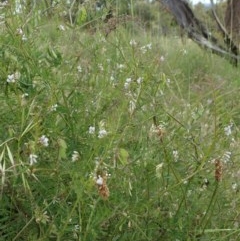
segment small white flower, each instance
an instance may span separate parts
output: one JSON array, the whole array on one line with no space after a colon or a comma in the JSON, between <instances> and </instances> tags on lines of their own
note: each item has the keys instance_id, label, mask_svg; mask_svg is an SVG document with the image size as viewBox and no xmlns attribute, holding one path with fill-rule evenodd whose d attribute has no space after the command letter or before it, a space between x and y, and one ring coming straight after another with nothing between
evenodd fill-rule
<instances>
[{"instance_id":1,"label":"small white flower","mask_svg":"<svg viewBox=\"0 0 240 241\"><path fill-rule=\"evenodd\" d=\"M105 137L105 135L106 137L108 133L107 132L105 129L100 129L98 133L98 138L100 138L100 139Z\"/></svg>"},{"instance_id":2,"label":"small white flower","mask_svg":"<svg viewBox=\"0 0 240 241\"><path fill-rule=\"evenodd\" d=\"M16 33L19 35L23 35L24 34L22 29L21 28L17 28Z\"/></svg>"},{"instance_id":3,"label":"small white flower","mask_svg":"<svg viewBox=\"0 0 240 241\"><path fill-rule=\"evenodd\" d=\"M164 62L165 61L165 57L163 56L161 56L160 59L161 62Z\"/></svg>"},{"instance_id":4,"label":"small white flower","mask_svg":"<svg viewBox=\"0 0 240 241\"><path fill-rule=\"evenodd\" d=\"M88 133L93 135L95 132L95 127L94 126L90 126L89 129Z\"/></svg>"},{"instance_id":5,"label":"small white flower","mask_svg":"<svg viewBox=\"0 0 240 241\"><path fill-rule=\"evenodd\" d=\"M146 45L146 48L150 50L152 49L152 43L150 43Z\"/></svg>"},{"instance_id":6,"label":"small white flower","mask_svg":"<svg viewBox=\"0 0 240 241\"><path fill-rule=\"evenodd\" d=\"M63 25L59 25L58 28L60 31L65 31L65 27Z\"/></svg>"},{"instance_id":7,"label":"small white flower","mask_svg":"<svg viewBox=\"0 0 240 241\"><path fill-rule=\"evenodd\" d=\"M132 81L132 79L131 78L127 78L126 81L127 83L131 83Z\"/></svg>"},{"instance_id":8,"label":"small white flower","mask_svg":"<svg viewBox=\"0 0 240 241\"><path fill-rule=\"evenodd\" d=\"M12 75L8 75L7 80L8 83L15 83L16 82L14 74L10 74Z\"/></svg>"},{"instance_id":9,"label":"small white flower","mask_svg":"<svg viewBox=\"0 0 240 241\"><path fill-rule=\"evenodd\" d=\"M127 89L129 89L130 83L125 82L124 84L124 88Z\"/></svg>"},{"instance_id":10,"label":"small white flower","mask_svg":"<svg viewBox=\"0 0 240 241\"><path fill-rule=\"evenodd\" d=\"M103 184L103 178L99 175L97 179L96 180L96 184L100 186L104 185Z\"/></svg>"},{"instance_id":11,"label":"small white flower","mask_svg":"<svg viewBox=\"0 0 240 241\"><path fill-rule=\"evenodd\" d=\"M42 135L39 139L39 143L44 146L46 147L49 145L48 141L49 143L49 139L44 135Z\"/></svg>"},{"instance_id":12,"label":"small white flower","mask_svg":"<svg viewBox=\"0 0 240 241\"><path fill-rule=\"evenodd\" d=\"M179 155L177 150L173 150L173 155L175 162L177 162L179 157Z\"/></svg>"},{"instance_id":13,"label":"small white flower","mask_svg":"<svg viewBox=\"0 0 240 241\"><path fill-rule=\"evenodd\" d=\"M228 151L226 152L225 152L223 156L222 155L221 160L225 163L229 162L231 158L232 153Z\"/></svg>"},{"instance_id":14,"label":"small white flower","mask_svg":"<svg viewBox=\"0 0 240 241\"><path fill-rule=\"evenodd\" d=\"M237 190L238 185L236 184L238 183L232 183L232 188L233 190Z\"/></svg>"},{"instance_id":15,"label":"small white flower","mask_svg":"<svg viewBox=\"0 0 240 241\"><path fill-rule=\"evenodd\" d=\"M79 64L77 67L77 71L80 73L82 73L82 68Z\"/></svg>"},{"instance_id":16,"label":"small white flower","mask_svg":"<svg viewBox=\"0 0 240 241\"><path fill-rule=\"evenodd\" d=\"M22 94L21 98L23 98L23 99L29 96L29 94L27 93L23 93L25 94Z\"/></svg>"},{"instance_id":17,"label":"small white flower","mask_svg":"<svg viewBox=\"0 0 240 241\"><path fill-rule=\"evenodd\" d=\"M135 112L136 106L136 101L134 100L130 100L129 103L129 113L132 114L133 114L134 110Z\"/></svg>"},{"instance_id":18,"label":"small white flower","mask_svg":"<svg viewBox=\"0 0 240 241\"><path fill-rule=\"evenodd\" d=\"M121 70L122 69L126 66L123 64L117 64L117 68Z\"/></svg>"},{"instance_id":19,"label":"small white flower","mask_svg":"<svg viewBox=\"0 0 240 241\"><path fill-rule=\"evenodd\" d=\"M140 50L144 55L147 51L146 46L142 46L140 49Z\"/></svg>"},{"instance_id":20,"label":"small white flower","mask_svg":"<svg viewBox=\"0 0 240 241\"><path fill-rule=\"evenodd\" d=\"M12 74L8 75L7 80L8 83L15 83L17 79L18 80L20 78L20 74L18 71Z\"/></svg>"},{"instance_id":21,"label":"small white flower","mask_svg":"<svg viewBox=\"0 0 240 241\"><path fill-rule=\"evenodd\" d=\"M51 106L50 111L56 111L56 110L58 106L58 104L55 104Z\"/></svg>"},{"instance_id":22,"label":"small white flower","mask_svg":"<svg viewBox=\"0 0 240 241\"><path fill-rule=\"evenodd\" d=\"M182 49L182 54L185 55L187 54L187 50L186 49Z\"/></svg>"},{"instance_id":23,"label":"small white flower","mask_svg":"<svg viewBox=\"0 0 240 241\"><path fill-rule=\"evenodd\" d=\"M80 156L78 152L77 151L73 151L72 158L71 157L72 161L73 162L77 162L75 161L79 160Z\"/></svg>"},{"instance_id":24,"label":"small white flower","mask_svg":"<svg viewBox=\"0 0 240 241\"><path fill-rule=\"evenodd\" d=\"M77 231L81 228L80 227L79 225L74 225L74 230Z\"/></svg>"},{"instance_id":25,"label":"small white flower","mask_svg":"<svg viewBox=\"0 0 240 241\"><path fill-rule=\"evenodd\" d=\"M132 79L131 78L127 78L124 84L124 88L127 89L129 89L130 85L132 81Z\"/></svg>"},{"instance_id":26,"label":"small white flower","mask_svg":"<svg viewBox=\"0 0 240 241\"><path fill-rule=\"evenodd\" d=\"M18 36L19 35L22 36L22 40L25 41L27 40L27 38L22 29L20 28L19 27L16 31Z\"/></svg>"},{"instance_id":27,"label":"small white flower","mask_svg":"<svg viewBox=\"0 0 240 241\"><path fill-rule=\"evenodd\" d=\"M232 128L233 124L231 122L231 124L225 127L224 126L224 131L226 136L230 136L232 133Z\"/></svg>"},{"instance_id":28,"label":"small white flower","mask_svg":"<svg viewBox=\"0 0 240 241\"><path fill-rule=\"evenodd\" d=\"M135 81L140 85L142 83L143 79L144 78L140 77Z\"/></svg>"},{"instance_id":29,"label":"small white flower","mask_svg":"<svg viewBox=\"0 0 240 241\"><path fill-rule=\"evenodd\" d=\"M37 160L38 156L34 154L30 154L29 157L29 161L31 166L36 163L37 163Z\"/></svg>"},{"instance_id":30,"label":"small white flower","mask_svg":"<svg viewBox=\"0 0 240 241\"><path fill-rule=\"evenodd\" d=\"M0 7L1 5L3 7L8 5L8 1L2 1L4 2L0 3Z\"/></svg>"},{"instance_id":31,"label":"small white flower","mask_svg":"<svg viewBox=\"0 0 240 241\"><path fill-rule=\"evenodd\" d=\"M132 46L136 46L137 44L137 42L133 39L131 40L130 41L130 45Z\"/></svg>"},{"instance_id":32,"label":"small white flower","mask_svg":"<svg viewBox=\"0 0 240 241\"><path fill-rule=\"evenodd\" d=\"M27 41L27 38L25 34L23 34L22 37L22 41Z\"/></svg>"}]
</instances>

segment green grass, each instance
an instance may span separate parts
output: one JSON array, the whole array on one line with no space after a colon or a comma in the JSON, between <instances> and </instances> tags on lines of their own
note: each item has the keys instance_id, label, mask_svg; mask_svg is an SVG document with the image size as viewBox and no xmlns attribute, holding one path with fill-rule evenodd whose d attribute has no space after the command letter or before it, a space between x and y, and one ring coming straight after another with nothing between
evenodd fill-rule
<instances>
[{"instance_id":1,"label":"green grass","mask_svg":"<svg viewBox=\"0 0 240 241\"><path fill-rule=\"evenodd\" d=\"M39 22L29 22L23 30L28 40L22 41L22 36L15 34L22 21L15 15L1 31L0 44L1 88L0 95L1 105L0 156L1 198L0 213L0 240L79 240L84 241L97 240L128 241L181 240L238 240L240 236L239 221L239 121L239 69L231 66L227 61L202 50L189 40L184 44L177 38L162 38L143 31L139 26L133 25L135 29L120 27L105 38L101 27L94 34L81 27L72 28L58 19ZM220 161L223 171L220 182L215 179L216 160ZM21 73L14 83L7 83L8 76L15 73ZM97 186L96 181L100 177L108 177L104 186ZM37 156L37 162L30 165L29 157L32 153ZM45 147L39 140L44 135L50 140ZM110 193L109 197L102 197L100 192L107 191L106 185ZM77 160L72 162L73 152L78 152ZM65 25L65 32L58 29L60 24ZM94 133L89 133L90 127L95 127Z\"/></svg>"}]
</instances>

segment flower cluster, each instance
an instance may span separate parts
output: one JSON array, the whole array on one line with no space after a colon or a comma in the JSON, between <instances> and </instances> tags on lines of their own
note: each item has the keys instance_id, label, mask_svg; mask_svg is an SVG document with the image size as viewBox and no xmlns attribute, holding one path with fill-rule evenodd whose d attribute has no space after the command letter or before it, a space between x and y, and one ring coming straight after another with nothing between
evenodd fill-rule
<instances>
[{"instance_id":1,"label":"flower cluster","mask_svg":"<svg viewBox=\"0 0 240 241\"><path fill-rule=\"evenodd\" d=\"M16 72L7 76L7 81L6 79L7 83L15 83L20 77L20 73L18 72Z\"/></svg>"},{"instance_id":2,"label":"flower cluster","mask_svg":"<svg viewBox=\"0 0 240 241\"><path fill-rule=\"evenodd\" d=\"M149 44L142 46L140 49L143 54L145 54L147 51L152 49L152 45L150 42Z\"/></svg>"},{"instance_id":3,"label":"flower cluster","mask_svg":"<svg viewBox=\"0 0 240 241\"><path fill-rule=\"evenodd\" d=\"M105 123L104 121L100 121L99 125L98 138L101 139L107 136L108 134L107 130L105 128ZM90 135L94 135L96 131L96 128L94 126L90 126L88 130L88 132Z\"/></svg>"},{"instance_id":4,"label":"flower cluster","mask_svg":"<svg viewBox=\"0 0 240 241\"><path fill-rule=\"evenodd\" d=\"M43 135L39 138L39 142L42 146L46 147L49 145L48 141L49 143L49 139L44 135Z\"/></svg>"},{"instance_id":5,"label":"flower cluster","mask_svg":"<svg viewBox=\"0 0 240 241\"><path fill-rule=\"evenodd\" d=\"M230 136L232 133L233 122L232 124L231 122L228 126L224 127L224 132L226 136Z\"/></svg>"},{"instance_id":6,"label":"flower cluster","mask_svg":"<svg viewBox=\"0 0 240 241\"><path fill-rule=\"evenodd\" d=\"M161 140L166 133L165 126L164 124L161 124L157 126L154 124L153 123L150 129L150 132L149 133L150 137L154 136L158 136Z\"/></svg>"},{"instance_id":7,"label":"flower cluster","mask_svg":"<svg viewBox=\"0 0 240 241\"><path fill-rule=\"evenodd\" d=\"M72 158L71 158L73 163L74 162L75 162L79 160L80 156L78 152L77 151L73 151Z\"/></svg>"}]
</instances>

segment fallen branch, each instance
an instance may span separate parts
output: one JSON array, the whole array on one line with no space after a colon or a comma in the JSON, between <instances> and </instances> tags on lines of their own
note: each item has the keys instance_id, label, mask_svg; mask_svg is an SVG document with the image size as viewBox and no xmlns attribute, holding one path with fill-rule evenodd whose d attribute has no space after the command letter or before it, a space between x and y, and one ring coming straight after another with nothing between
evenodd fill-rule
<instances>
[{"instance_id":1,"label":"fallen branch","mask_svg":"<svg viewBox=\"0 0 240 241\"><path fill-rule=\"evenodd\" d=\"M194 14L192 10L188 4L185 0L159 0L165 7L175 18L177 22L187 33L189 37L199 45L204 48L209 49L214 53L222 57L227 57L232 64L237 65L237 63L240 59L240 57L238 54L238 50L236 46L233 42L229 35L228 35L226 30L224 31L224 27L221 25L220 27L224 32L225 42L227 48L219 44L217 39L209 33L202 23ZM220 24L220 20L216 23ZM216 13L214 10L216 17L217 17Z\"/></svg>"}]
</instances>

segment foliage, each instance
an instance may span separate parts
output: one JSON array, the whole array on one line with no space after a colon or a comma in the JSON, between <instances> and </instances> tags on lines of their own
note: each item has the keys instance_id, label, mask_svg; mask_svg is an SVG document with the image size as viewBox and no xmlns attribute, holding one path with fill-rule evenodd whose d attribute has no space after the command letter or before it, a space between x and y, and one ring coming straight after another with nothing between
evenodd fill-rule
<instances>
[{"instance_id":1,"label":"foliage","mask_svg":"<svg viewBox=\"0 0 240 241\"><path fill-rule=\"evenodd\" d=\"M142 31L142 26L134 25L128 27L120 26L106 37L100 22L97 30L93 33L79 26L71 26L59 15L46 19L36 11L26 17L15 13L9 5L3 10L5 22L1 26L0 77L1 122L0 141L0 176L1 180L0 197L0 240L128 240L239 240L239 163L239 101L236 97L239 91L239 70L230 66L227 62L201 50L194 43L187 41L185 45L177 38L164 38Z\"/></svg>"}]
</instances>

